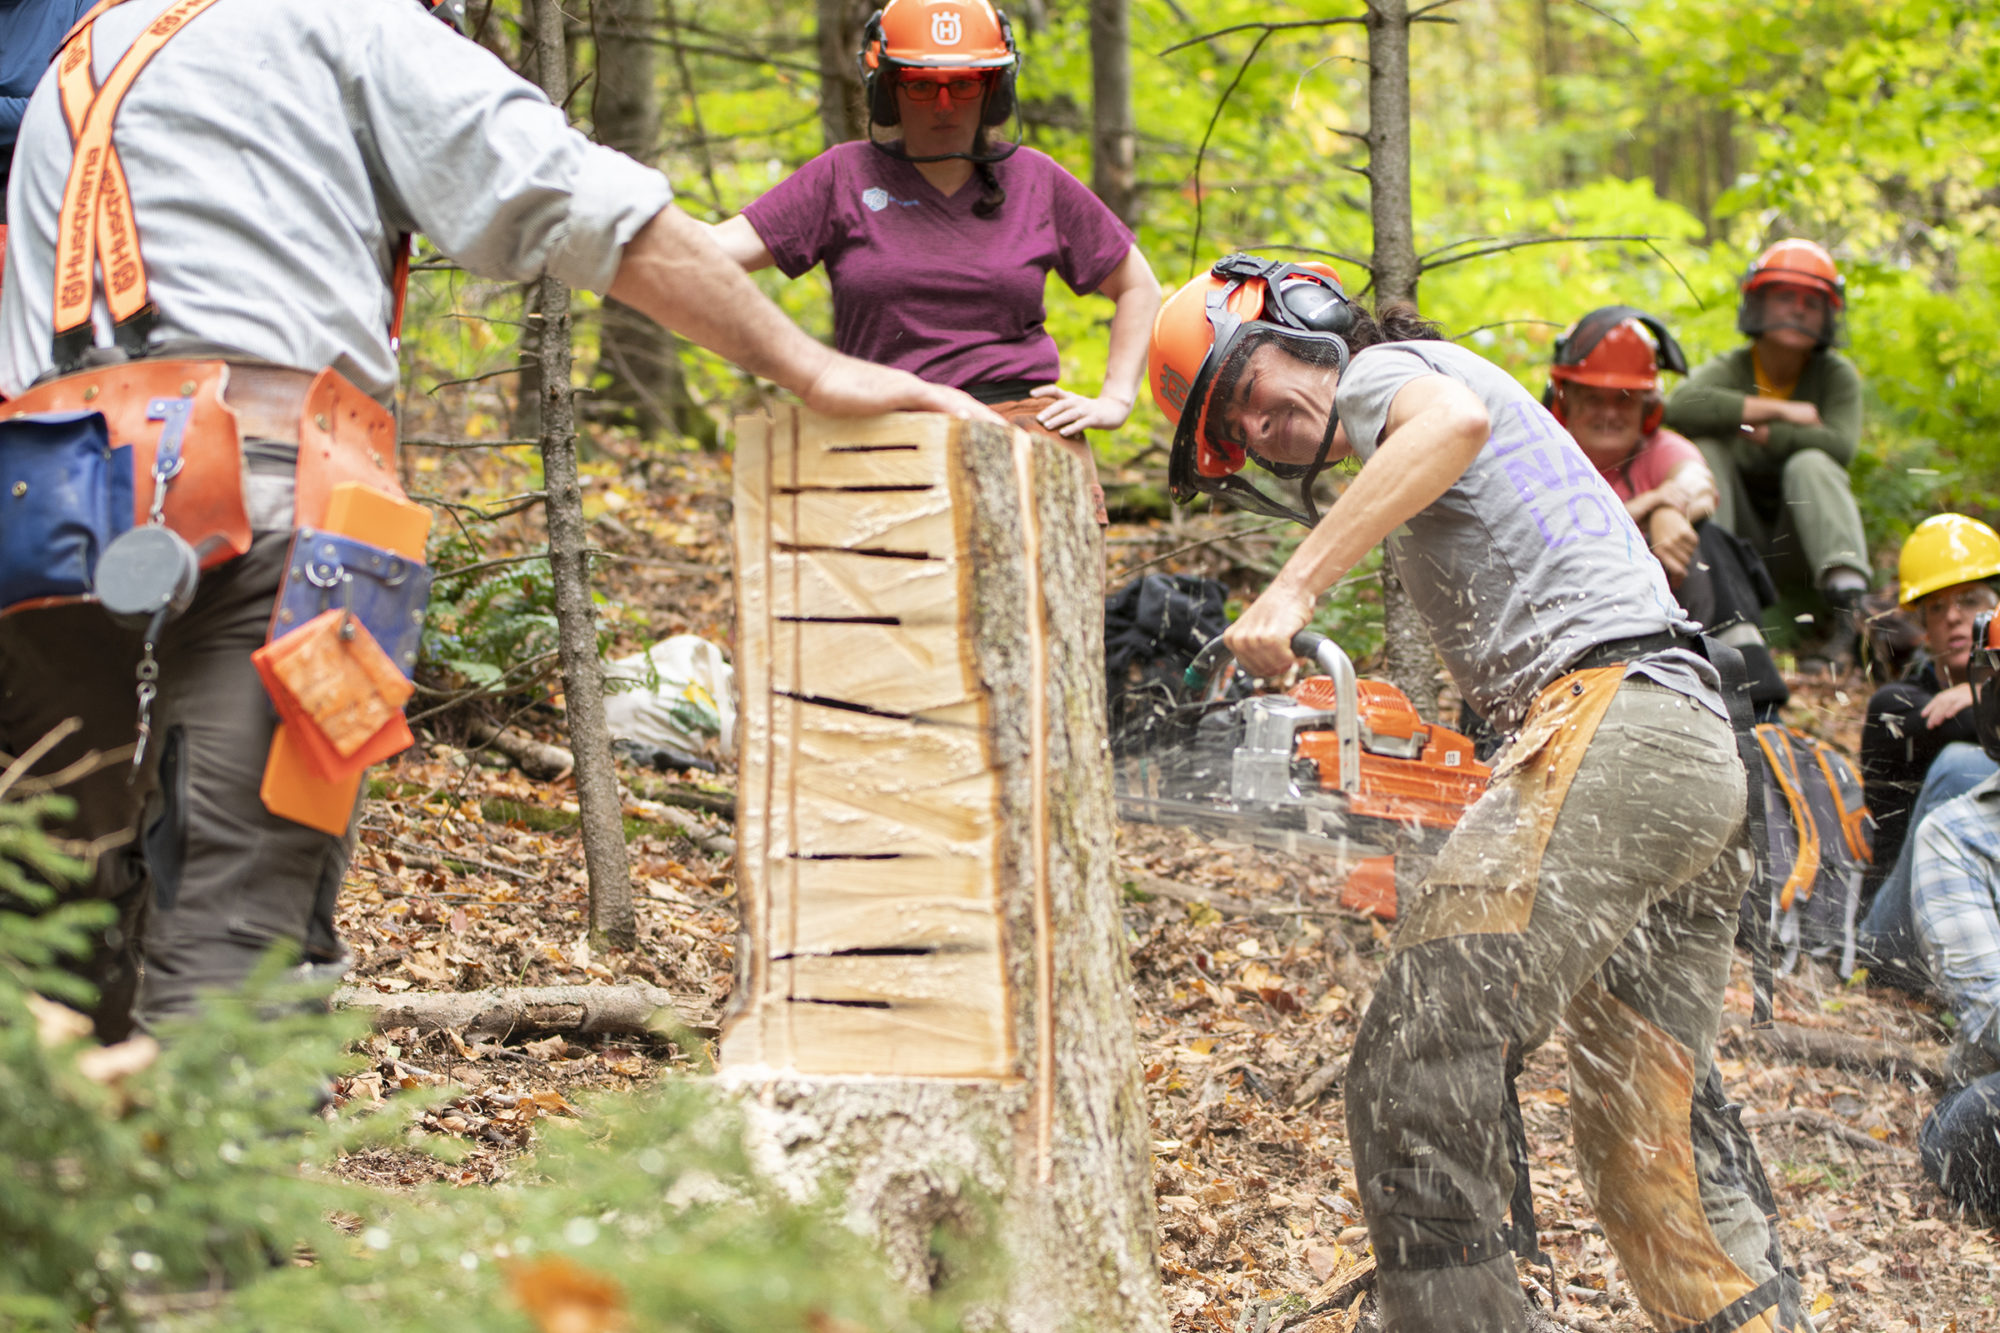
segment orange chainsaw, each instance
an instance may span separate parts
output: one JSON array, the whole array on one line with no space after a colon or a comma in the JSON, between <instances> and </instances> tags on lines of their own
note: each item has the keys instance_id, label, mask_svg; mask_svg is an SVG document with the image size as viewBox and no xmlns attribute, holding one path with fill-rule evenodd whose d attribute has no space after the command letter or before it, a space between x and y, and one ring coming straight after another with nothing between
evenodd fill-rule
<instances>
[{"instance_id":1,"label":"orange chainsaw","mask_svg":"<svg viewBox=\"0 0 2000 1333\"><path fill-rule=\"evenodd\" d=\"M1321 668L1284 692L1224 698L1236 669L1220 636L1209 642L1186 670L1184 684L1193 701L1173 705L1149 732L1143 749L1122 759L1117 775L1118 813L1130 821L1187 826L1206 835L1289 852L1321 852L1351 859L1433 849L1486 787L1491 768L1476 759L1472 741L1454 730L1423 722L1402 691L1384 681L1358 680L1350 658L1338 644L1314 631L1302 631L1291 644L1296 654Z\"/></svg>"}]
</instances>

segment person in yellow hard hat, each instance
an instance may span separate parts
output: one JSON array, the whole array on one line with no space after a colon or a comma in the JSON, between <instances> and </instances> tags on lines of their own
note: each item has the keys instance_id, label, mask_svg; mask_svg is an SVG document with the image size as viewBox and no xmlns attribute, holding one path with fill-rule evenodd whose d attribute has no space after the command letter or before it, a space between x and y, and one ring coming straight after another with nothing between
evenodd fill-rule
<instances>
[{"instance_id":1,"label":"person in yellow hard hat","mask_svg":"<svg viewBox=\"0 0 2000 1333\"><path fill-rule=\"evenodd\" d=\"M2000 603L1992 580L2000 577L2000 532L1969 516L1946 513L1924 520L1903 544L1899 559L1900 601L1921 622L1927 652L1904 679L1882 687L1869 700L1859 751L1867 801L1875 821L1874 860L1864 884L1863 919L1858 928L1858 944L1873 977L1917 990L1924 987L1910 915L1910 837L1925 813L1993 774L1997 765L1978 747L1968 673L1975 617Z\"/></svg>"},{"instance_id":2,"label":"person in yellow hard hat","mask_svg":"<svg viewBox=\"0 0 2000 1333\"><path fill-rule=\"evenodd\" d=\"M1757 547L1780 586L1808 584L1835 611L1820 656L1837 673L1853 663L1859 604L1868 587L1870 566L1863 528L1847 470L1858 447L1861 424L1861 379L1852 362L1838 351L1846 287L1829 252L1813 241L1794 237L1773 244L1751 265L1742 282L1737 326L1751 341L1696 368L1666 402L1664 424L1696 442L1721 487L1714 521Z\"/></svg>"}]
</instances>

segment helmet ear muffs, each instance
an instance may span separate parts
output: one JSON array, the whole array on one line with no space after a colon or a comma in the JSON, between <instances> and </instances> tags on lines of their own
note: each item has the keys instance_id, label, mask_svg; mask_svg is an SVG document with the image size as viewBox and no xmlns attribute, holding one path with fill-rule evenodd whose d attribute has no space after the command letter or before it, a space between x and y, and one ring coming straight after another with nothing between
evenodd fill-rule
<instances>
[{"instance_id":1,"label":"helmet ear muffs","mask_svg":"<svg viewBox=\"0 0 2000 1333\"><path fill-rule=\"evenodd\" d=\"M1641 427L1643 435L1650 436L1660 429L1664 415L1664 398L1658 391L1647 393L1644 403Z\"/></svg>"},{"instance_id":2,"label":"helmet ear muffs","mask_svg":"<svg viewBox=\"0 0 2000 1333\"><path fill-rule=\"evenodd\" d=\"M1000 71L987 92L982 114L982 124L988 127L1004 125L1014 115L1016 104L1016 78L1019 66L1018 48L1010 21L1004 13L995 10L1007 51L1014 56L1014 62Z\"/></svg>"},{"instance_id":3,"label":"helmet ear muffs","mask_svg":"<svg viewBox=\"0 0 2000 1333\"><path fill-rule=\"evenodd\" d=\"M894 93L894 70L888 56L882 23L884 10L877 8L864 25L860 52L857 57L862 73L864 102L870 119L877 125L894 126L900 123L900 115Z\"/></svg>"},{"instance_id":4,"label":"helmet ear muffs","mask_svg":"<svg viewBox=\"0 0 2000 1333\"><path fill-rule=\"evenodd\" d=\"M1564 391L1561 382L1552 378L1547 385L1542 396L1542 403L1558 423L1566 426L1566 403Z\"/></svg>"}]
</instances>

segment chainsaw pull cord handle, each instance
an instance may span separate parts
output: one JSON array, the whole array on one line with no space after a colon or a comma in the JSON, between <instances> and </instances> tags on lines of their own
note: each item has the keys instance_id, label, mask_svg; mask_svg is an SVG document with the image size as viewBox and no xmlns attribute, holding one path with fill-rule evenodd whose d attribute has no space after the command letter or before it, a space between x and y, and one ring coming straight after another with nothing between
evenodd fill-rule
<instances>
[{"instance_id":1,"label":"chainsaw pull cord handle","mask_svg":"<svg viewBox=\"0 0 2000 1333\"><path fill-rule=\"evenodd\" d=\"M1357 677L1351 659L1339 645L1326 636L1311 630L1301 630L1294 637L1291 644L1294 655L1311 661L1334 681L1336 697L1335 727L1340 761L1339 789L1350 796L1359 792L1360 748ZM1184 685L1201 691L1205 702L1220 678L1220 665L1232 656L1222 637L1218 635L1202 647L1184 673Z\"/></svg>"}]
</instances>

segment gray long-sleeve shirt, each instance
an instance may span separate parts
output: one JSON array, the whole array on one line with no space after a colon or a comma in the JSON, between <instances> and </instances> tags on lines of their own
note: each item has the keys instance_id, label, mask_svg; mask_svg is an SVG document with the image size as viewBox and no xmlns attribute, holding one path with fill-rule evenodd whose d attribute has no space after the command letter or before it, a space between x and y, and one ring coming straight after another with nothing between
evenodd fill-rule
<instances>
[{"instance_id":1,"label":"gray long-sleeve shirt","mask_svg":"<svg viewBox=\"0 0 2000 1333\"><path fill-rule=\"evenodd\" d=\"M662 174L584 139L538 90L410 0L222 0L169 41L139 76L120 108L113 139L128 178L161 341L188 342L309 370L329 366L386 402L398 376L388 337L394 238L415 230L475 273L519 282L551 274L575 287L607 288L626 244L673 196ZM52 73L39 84L22 123L7 201L11 224L0 316L0 390L17 394L52 367L54 236L72 148ZM129 0L97 20L94 67L101 82L133 39L171 0ZM109 339L99 295L100 343Z\"/></svg>"},{"instance_id":2,"label":"gray long-sleeve shirt","mask_svg":"<svg viewBox=\"0 0 2000 1333\"><path fill-rule=\"evenodd\" d=\"M1747 472L1776 472L1791 455L1807 447L1820 450L1847 467L1858 449L1862 420L1860 375L1849 358L1828 348L1810 357L1791 395L1792 401L1810 402L1818 408L1822 424L1809 427L1787 422L1769 422L1769 442L1760 446L1740 436L1744 399L1758 393L1749 343L1698 366L1666 402L1664 423L1687 437L1720 442L1732 450L1738 468Z\"/></svg>"}]
</instances>

